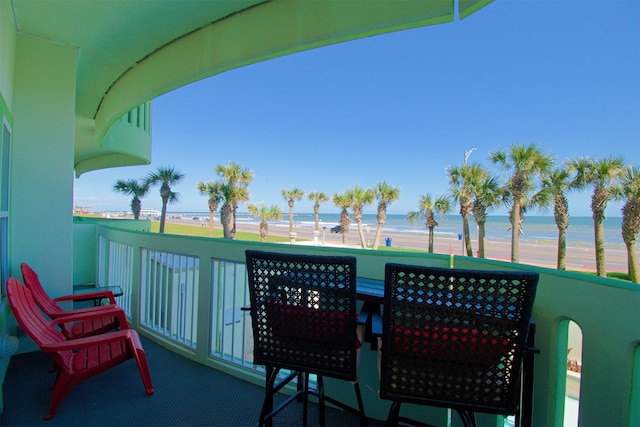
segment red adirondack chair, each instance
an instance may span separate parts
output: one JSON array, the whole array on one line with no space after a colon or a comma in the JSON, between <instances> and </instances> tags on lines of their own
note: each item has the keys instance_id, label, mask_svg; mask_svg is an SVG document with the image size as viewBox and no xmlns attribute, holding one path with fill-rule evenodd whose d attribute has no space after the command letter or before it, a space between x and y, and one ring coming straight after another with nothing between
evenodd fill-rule
<instances>
[{"instance_id":1,"label":"red adirondack chair","mask_svg":"<svg viewBox=\"0 0 640 427\"><path fill-rule=\"evenodd\" d=\"M70 339L101 334L119 328L126 329L130 327L124 311L119 307L116 315L104 313L104 307L117 307L112 291L101 291L72 295L63 296L52 299L45 291L35 271L26 263L22 263L21 267L23 279L26 286L31 292L35 302L46 315L53 319L74 314L81 315L100 312L105 314L101 316L86 316L75 322L58 324L63 334ZM72 310L65 310L56 303L64 301L71 301L75 299L100 298L98 297L108 298L111 305Z\"/></svg>"},{"instance_id":2,"label":"red adirondack chair","mask_svg":"<svg viewBox=\"0 0 640 427\"><path fill-rule=\"evenodd\" d=\"M75 339L68 339L56 329L55 325L80 319L81 315L76 313L67 317L62 317L48 321L42 314L34 302L31 291L14 278L8 278L6 284L8 299L13 313L18 323L27 334L42 350L53 358L56 372L56 379L48 412L44 420L48 420L55 416L64 399L77 383L94 376L131 358L135 359L147 395L152 395L154 391L145 354L137 333L131 329L125 329L100 335ZM92 317L97 317L103 314L96 312L82 315ZM103 309L113 313L117 308L112 307Z\"/></svg>"}]
</instances>

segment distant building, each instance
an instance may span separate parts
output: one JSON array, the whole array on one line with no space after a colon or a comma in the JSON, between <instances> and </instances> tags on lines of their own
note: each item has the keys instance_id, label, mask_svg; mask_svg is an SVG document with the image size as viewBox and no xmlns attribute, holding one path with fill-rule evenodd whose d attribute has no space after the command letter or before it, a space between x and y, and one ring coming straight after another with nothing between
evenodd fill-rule
<instances>
[{"instance_id":1,"label":"distant building","mask_svg":"<svg viewBox=\"0 0 640 427\"><path fill-rule=\"evenodd\" d=\"M157 217L161 216L161 212L157 210L151 209L141 209L140 214L140 216L148 216Z\"/></svg>"}]
</instances>

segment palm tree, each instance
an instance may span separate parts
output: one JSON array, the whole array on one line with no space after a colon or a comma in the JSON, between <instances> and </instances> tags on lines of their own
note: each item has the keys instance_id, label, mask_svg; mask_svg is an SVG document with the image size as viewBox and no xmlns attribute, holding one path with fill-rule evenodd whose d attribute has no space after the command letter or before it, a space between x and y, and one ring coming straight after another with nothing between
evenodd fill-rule
<instances>
[{"instance_id":1,"label":"palm tree","mask_svg":"<svg viewBox=\"0 0 640 427\"><path fill-rule=\"evenodd\" d=\"M485 228L488 215L488 211L500 205L503 201L504 192L497 179L491 176L485 170L486 174L481 174L477 176L478 180L470 183L472 187L473 196L472 207L473 216L478 227L478 258L485 258Z\"/></svg>"},{"instance_id":2,"label":"palm tree","mask_svg":"<svg viewBox=\"0 0 640 427\"><path fill-rule=\"evenodd\" d=\"M319 233L319 213L320 203L329 201L329 197L325 193L321 192L310 192L308 195L308 200L315 202L313 206L315 218L315 225L314 230Z\"/></svg>"},{"instance_id":3,"label":"palm tree","mask_svg":"<svg viewBox=\"0 0 640 427\"><path fill-rule=\"evenodd\" d=\"M352 199L351 195L347 192L342 194L335 193L333 197L333 202L337 207L341 208L340 219L340 224L342 236L342 243L346 245L347 239L347 235L351 222L347 209L352 203Z\"/></svg>"},{"instance_id":4,"label":"palm tree","mask_svg":"<svg viewBox=\"0 0 640 427\"><path fill-rule=\"evenodd\" d=\"M531 194L537 191L536 178L540 178L549 171L553 164L553 157L545 153L535 144L525 146L521 144L512 144L508 150L495 150L488 155L494 164L498 164L511 173L509 180L505 185L505 193L511 196L504 199L511 202L509 217L511 228L511 262L519 262L519 237L522 232L522 224L527 207L534 205L536 200Z\"/></svg>"},{"instance_id":5,"label":"palm tree","mask_svg":"<svg viewBox=\"0 0 640 427\"><path fill-rule=\"evenodd\" d=\"M575 187L571 171L566 167L557 167L548 172L543 178L543 187L548 190L553 200L554 214L554 218L558 231L557 264L557 269L562 270L566 270L566 233L569 223L569 212L566 194Z\"/></svg>"},{"instance_id":6,"label":"palm tree","mask_svg":"<svg viewBox=\"0 0 640 427\"><path fill-rule=\"evenodd\" d=\"M473 252L471 244L471 240L469 230L469 217L472 211L473 205L473 183L479 181L484 174L487 174L477 162L472 164L465 164L462 166L451 166L447 168L447 172L453 198L456 201L460 203L460 214L463 220L463 234L464 246L466 249L467 256L473 256Z\"/></svg>"},{"instance_id":7,"label":"palm tree","mask_svg":"<svg viewBox=\"0 0 640 427\"><path fill-rule=\"evenodd\" d=\"M375 196L375 190L371 189L366 190L356 185L353 189L347 191L347 195L351 200L351 206L353 213L353 217L357 224L362 247L364 249L366 249L367 245L362 226L362 221L363 209L364 207L373 203Z\"/></svg>"},{"instance_id":8,"label":"palm tree","mask_svg":"<svg viewBox=\"0 0 640 427\"><path fill-rule=\"evenodd\" d=\"M592 217L594 222L595 248L597 276L606 277L606 271L603 222L605 218L605 211L608 201L617 194L621 193L616 184L618 179L624 171L623 160L618 157L607 157L600 159L595 159L583 158L570 161L568 165L571 170L576 172L575 182L577 188L583 188L589 186L593 187L591 202Z\"/></svg>"},{"instance_id":9,"label":"palm tree","mask_svg":"<svg viewBox=\"0 0 640 427\"><path fill-rule=\"evenodd\" d=\"M150 186L160 184L160 192L162 203L161 215L159 232L164 234L164 229L166 217L167 204L177 202L179 199L179 194L171 190L171 186L180 182L185 175L178 171L173 167L159 167L157 171L149 173L146 179L146 183Z\"/></svg>"},{"instance_id":10,"label":"palm tree","mask_svg":"<svg viewBox=\"0 0 640 427\"><path fill-rule=\"evenodd\" d=\"M392 186L385 181L384 181L377 184L374 190L375 197L378 199L377 218L377 227L373 245L374 250L378 249L382 228L386 221L387 215L387 205L398 200L400 195L400 188Z\"/></svg>"},{"instance_id":11,"label":"palm tree","mask_svg":"<svg viewBox=\"0 0 640 427\"><path fill-rule=\"evenodd\" d=\"M621 176L621 195L625 202L622 211L622 234L627 250L629 280L636 283L640 283L640 276L637 266L636 245L640 231L640 167L635 167L629 166Z\"/></svg>"},{"instance_id":12,"label":"palm tree","mask_svg":"<svg viewBox=\"0 0 640 427\"><path fill-rule=\"evenodd\" d=\"M214 212L217 210L220 203L224 197L222 193L222 187L221 183L217 182L213 182L205 183L204 181L200 181L196 186L201 195L208 195L209 223L209 237L213 237L213 220Z\"/></svg>"},{"instance_id":13,"label":"palm tree","mask_svg":"<svg viewBox=\"0 0 640 427\"><path fill-rule=\"evenodd\" d=\"M438 226L438 222L435 219L435 213L446 215L451 209L451 200L445 196L438 196L434 201L429 193L420 197L419 202L419 210L410 212L408 213L407 217L412 224L419 219L423 211L426 218L426 222L425 224L428 231L428 249L429 253L434 253L434 229Z\"/></svg>"},{"instance_id":14,"label":"palm tree","mask_svg":"<svg viewBox=\"0 0 640 427\"><path fill-rule=\"evenodd\" d=\"M272 220L280 220L282 216L282 213L280 209L277 205L272 205L271 207L267 207L266 203L262 203L258 206L252 204L248 205L248 210L251 215L257 218L261 218L260 229L260 233L261 241L265 243L268 233L268 226L267 221Z\"/></svg>"},{"instance_id":15,"label":"palm tree","mask_svg":"<svg viewBox=\"0 0 640 427\"><path fill-rule=\"evenodd\" d=\"M297 187L290 190L282 189L282 194L288 204L289 208L289 229L290 239L294 239L296 234L293 234L293 209L295 200L301 200L304 196L304 192Z\"/></svg>"},{"instance_id":16,"label":"palm tree","mask_svg":"<svg viewBox=\"0 0 640 427\"><path fill-rule=\"evenodd\" d=\"M236 211L239 203L245 202L249 200L249 191L248 186L253 178L253 174L249 169L243 168L235 162L231 162L227 165L220 165L216 166L215 171L222 179L220 184L224 202L221 209L221 221L223 228L223 234L225 239L235 239L236 229Z\"/></svg>"},{"instance_id":17,"label":"palm tree","mask_svg":"<svg viewBox=\"0 0 640 427\"><path fill-rule=\"evenodd\" d=\"M135 179L131 179L127 180L119 180L114 184L113 189L115 191L127 195L131 195L132 197L130 206L135 220L139 219L142 204L141 203L140 199L146 195L149 189L149 185L143 179L142 183Z\"/></svg>"}]
</instances>

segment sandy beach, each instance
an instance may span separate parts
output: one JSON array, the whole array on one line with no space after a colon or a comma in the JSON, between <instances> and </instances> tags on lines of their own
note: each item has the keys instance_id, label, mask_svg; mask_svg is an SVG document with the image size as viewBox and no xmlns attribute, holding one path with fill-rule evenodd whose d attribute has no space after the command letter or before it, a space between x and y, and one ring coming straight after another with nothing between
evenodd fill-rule
<instances>
[{"instance_id":1,"label":"sandy beach","mask_svg":"<svg viewBox=\"0 0 640 427\"><path fill-rule=\"evenodd\" d=\"M557 264L557 246L550 244L529 244L520 242L520 263L555 268ZM566 270L583 271L595 271L595 249L567 245ZM426 235L411 235L403 233L386 232L383 227L379 246L385 246L385 238L391 238L391 246L397 248L428 250L428 241ZM627 250L610 249L606 248L605 259L608 272L627 272ZM486 240L485 245L486 258L506 261L510 261L510 242L501 242ZM449 254L450 249L457 256L463 254L462 241L450 238L436 237L434 243L434 253ZM319 231L318 244L337 246L342 245L342 235L333 233L328 229ZM313 242L312 229L294 226L294 230L297 234L296 243ZM287 237L289 233L288 226L269 224L269 235ZM361 247L359 235L357 229L350 229L347 236L347 246L354 247ZM253 223L237 222L238 231L259 233L259 225ZM375 227L371 227L368 231L364 232L366 241L372 245L375 237ZM193 225L193 221L173 218L168 218L167 221ZM477 240L472 240L472 247L475 253L478 248ZM216 221L213 228L220 229L221 225Z\"/></svg>"}]
</instances>

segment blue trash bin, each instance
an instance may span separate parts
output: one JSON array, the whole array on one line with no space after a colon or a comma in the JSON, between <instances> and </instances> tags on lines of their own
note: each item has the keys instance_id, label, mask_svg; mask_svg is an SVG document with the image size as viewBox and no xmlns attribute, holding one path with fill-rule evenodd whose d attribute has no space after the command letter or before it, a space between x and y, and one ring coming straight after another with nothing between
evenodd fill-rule
<instances>
[{"instance_id":1,"label":"blue trash bin","mask_svg":"<svg viewBox=\"0 0 640 427\"><path fill-rule=\"evenodd\" d=\"M463 235L462 234L458 234L458 240L462 240Z\"/></svg>"},{"instance_id":2,"label":"blue trash bin","mask_svg":"<svg viewBox=\"0 0 640 427\"><path fill-rule=\"evenodd\" d=\"M392 238L385 238L385 242L387 247L391 247L392 245Z\"/></svg>"}]
</instances>

